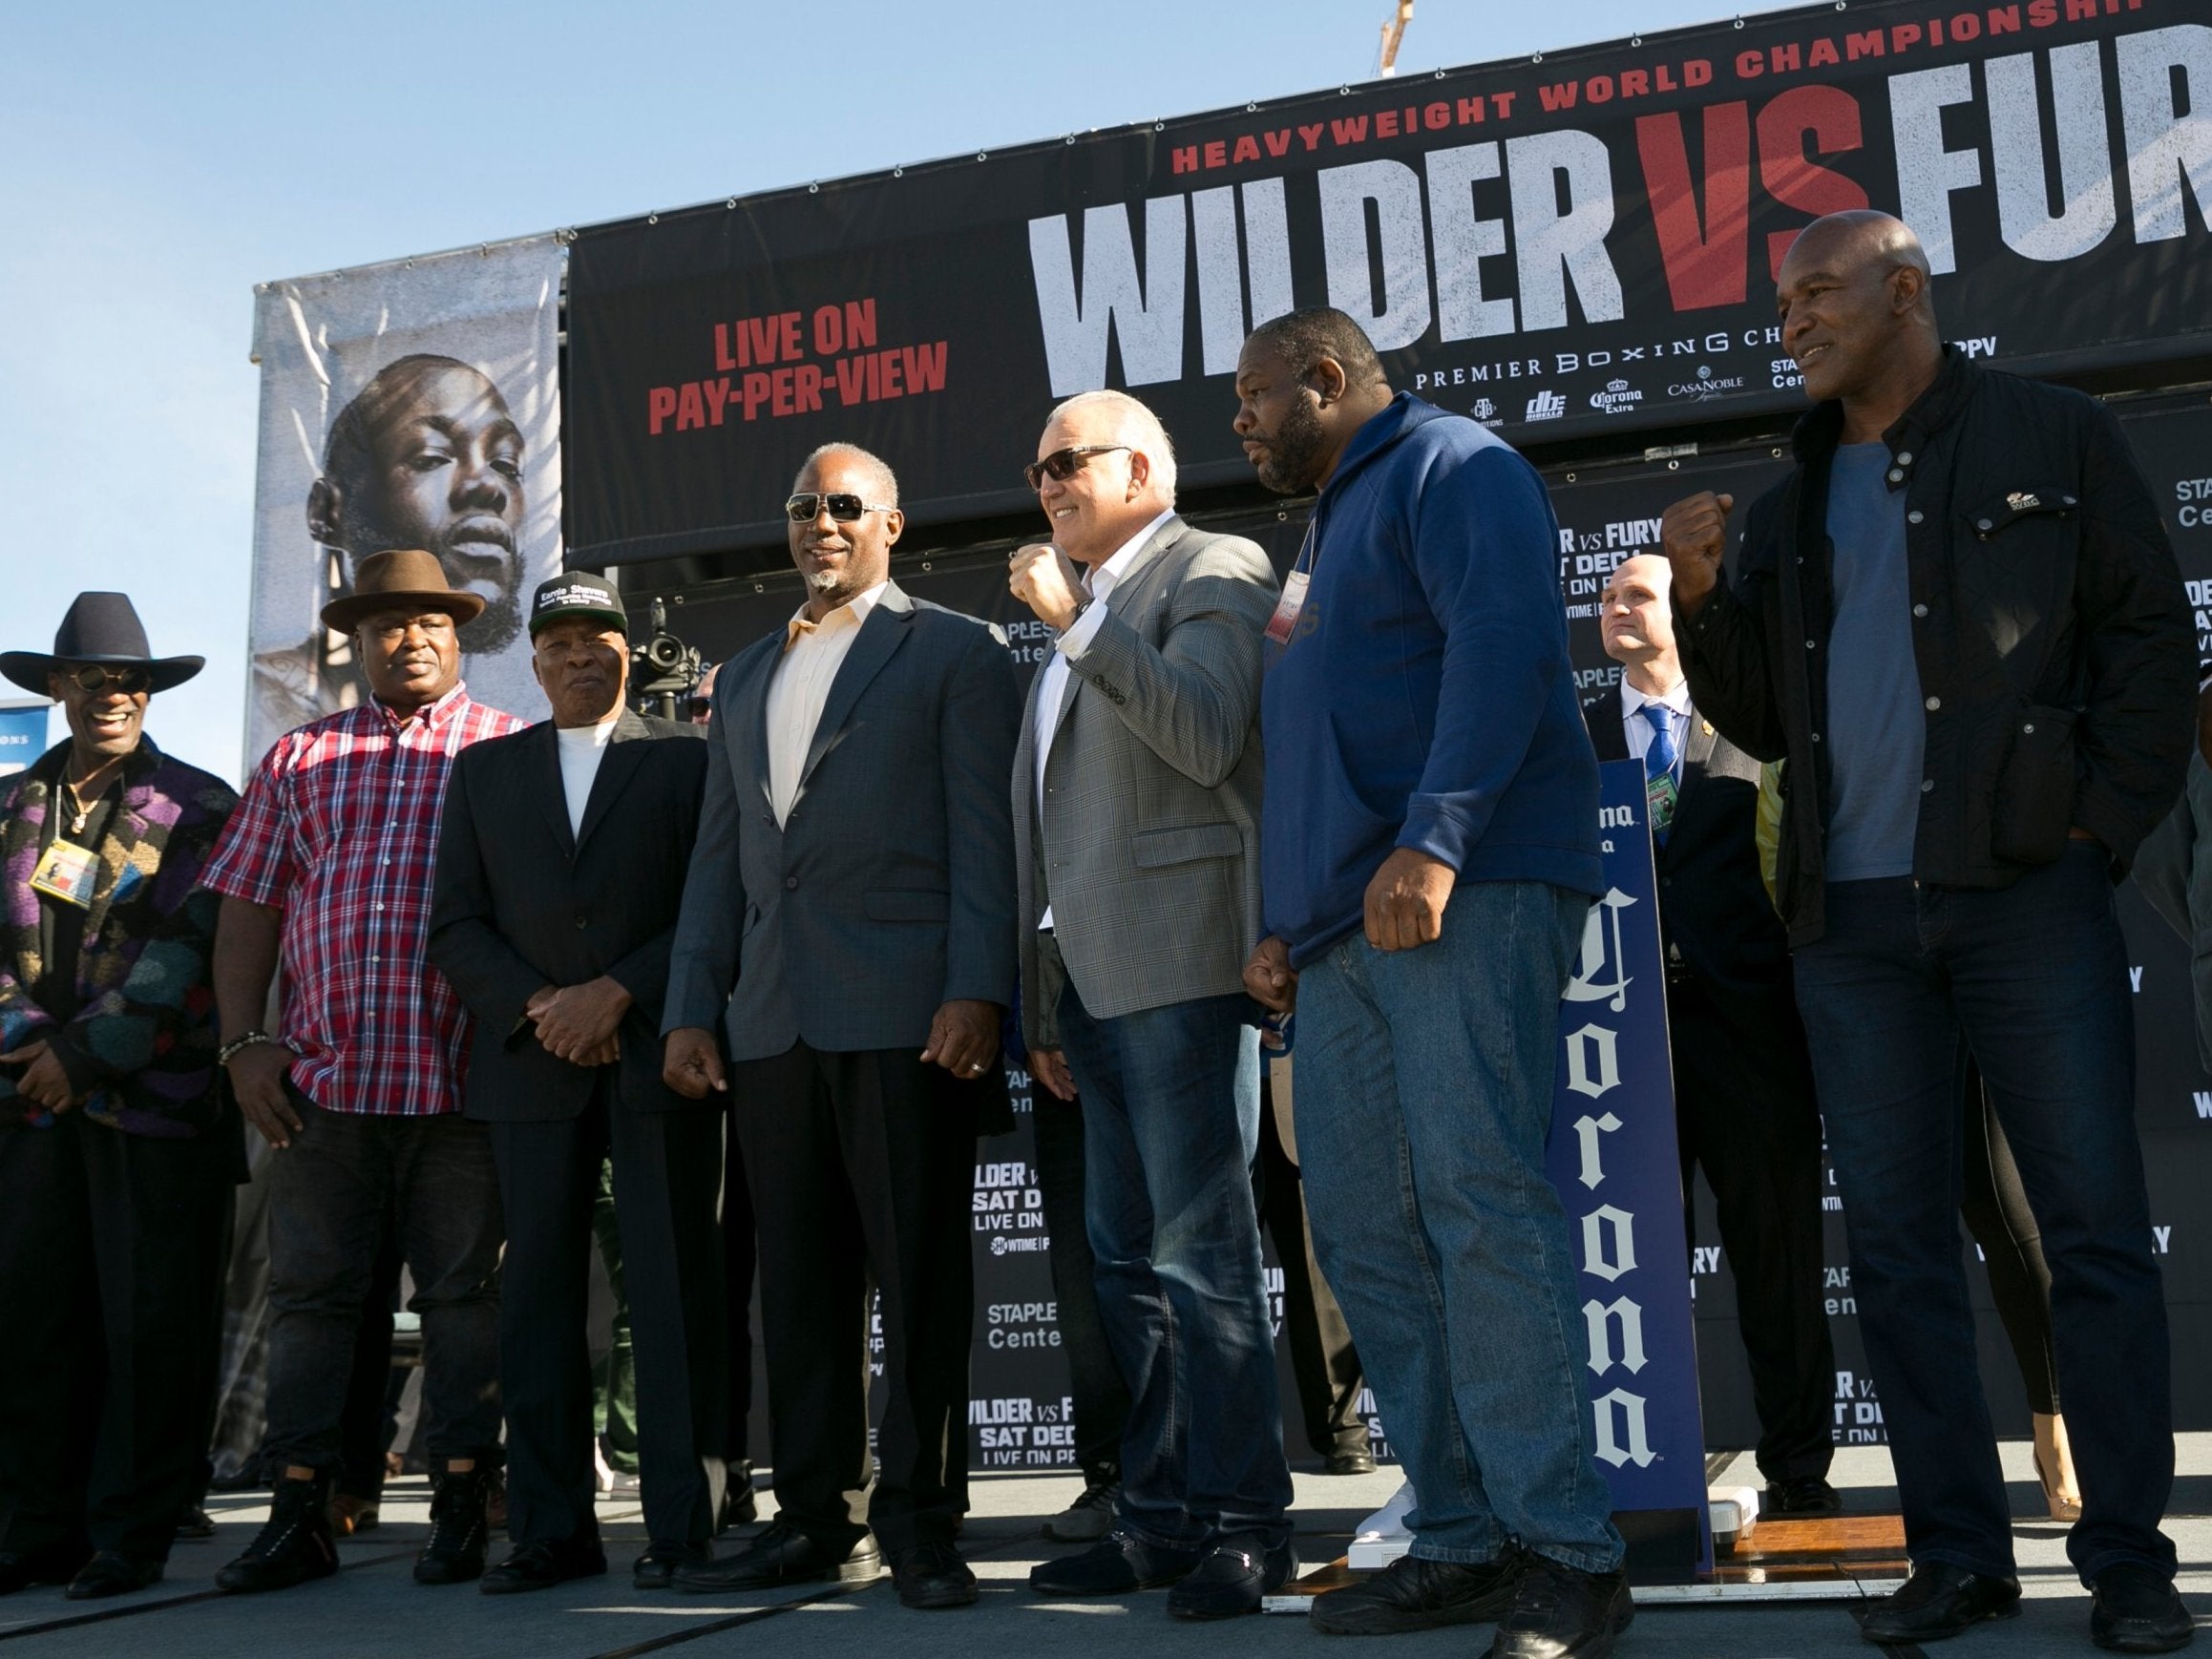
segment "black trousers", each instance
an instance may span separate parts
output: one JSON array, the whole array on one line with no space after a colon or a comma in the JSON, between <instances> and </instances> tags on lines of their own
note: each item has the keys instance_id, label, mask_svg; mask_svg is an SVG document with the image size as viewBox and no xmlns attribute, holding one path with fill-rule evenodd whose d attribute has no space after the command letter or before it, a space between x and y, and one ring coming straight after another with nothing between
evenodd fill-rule
<instances>
[{"instance_id":1,"label":"black trousers","mask_svg":"<svg viewBox=\"0 0 2212 1659\"><path fill-rule=\"evenodd\" d=\"M2060 1410L2051 1312L2052 1274L2041 1246L2040 1228L2030 1208L2022 1179L1976 1064L1962 1053L1961 1091L1962 1217L1982 1252L1994 1303L2015 1358L2031 1412L2055 1416Z\"/></svg>"},{"instance_id":2,"label":"black trousers","mask_svg":"<svg viewBox=\"0 0 2212 1659\"><path fill-rule=\"evenodd\" d=\"M1315 1257L1298 1168L1290 1159L1277 1130L1271 1090L1263 1075L1259 1150L1255 1163L1255 1193L1261 1224L1272 1236L1284 1277L1283 1319L1307 1443L1317 1456L1369 1449L1368 1429L1357 1407L1364 1385L1363 1370L1344 1317Z\"/></svg>"},{"instance_id":3,"label":"black trousers","mask_svg":"<svg viewBox=\"0 0 2212 1659\"><path fill-rule=\"evenodd\" d=\"M1081 1101L1063 1102L1039 1085L1032 1089L1032 1119L1041 1201L1051 1243L1049 1263L1055 1293L1057 1327L1068 1366L1077 1458L1087 1481L1103 1482L1115 1478L1131 1400L1100 1314L1085 1213L1085 1124Z\"/></svg>"},{"instance_id":4,"label":"black trousers","mask_svg":"<svg viewBox=\"0 0 2212 1659\"><path fill-rule=\"evenodd\" d=\"M753 1397L753 1353L751 1318L758 1266L757 1232L741 1137L733 1131L727 1135L722 1188L721 1230L727 1381L721 1449L727 1464L733 1469L749 1458L748 1435Z\"/></svg>"},{"instance_id":5,"label":"black trousers","mask_svg":"<svg viewBox=\"0 0 2212 1659\"><path fill-rule=\"evenodd\" d=\"M603 1079L583 1114L566 1121L488 1124L508 1228L500 1300L500 1371L506 1411L510 1537L517 1544L580 1542L595 1536L593 1389L586 1331L594 1210L602 1161L610 1157L636 1361L642 1501L648 1533L656 1543L693 1544L711 1538L722 1488L724 1299L715 1210L721 1177L722 1114L710 1109L643 1113L613 1109Z\"/></svg>"},{"instance_id":6,"label":"black trousers","mask_svg":"<svg viewBox=\"0 0 2212 1659\"><path fill-rule=\"evenodd\" d=\"M919 1542L949 1542L966 1502L966 1416L974 1294L970 1234L977 1120L961 1084L916 1059L916 1049L831 1053L798 1043L781 1055L732 1066L731 1096L756 1217L775 1492L782 1521L840 1550L873 1527L882 1547L894 1553ZM865 1520L854 1505L856 1424L866 1424L866 1326L857 1316L872 1274L879 1292L886 1396L876 1446L877 1477Z\"/></svg>"},{"instance_id":7,"label":"black trousers","mask_svg":"<svg viewBox=\"0 0 2212 1659\"><path fill-rule=\"evenodd\" d=\"M1831 1427L1835 1364L1823 1301L1822 1218L1822 1133L1808 1051L1794 1002L1785 996L1723 1006L1707 986L1693 980L1669 984L1668 997L1682 1174L1687 1196L1694 1167L1702 1166L1715 1196L1720 1240L1736 1278L1738 1326L1752 1376L1755 1408L1761 1426L1756 1462L1768 1480L1824 1476L1834 1456Z\"/></svg>"},{"instance_id":8,"label":"black trousers","mask_svg":"<svg viewBox=\"0 0 2212 1659\"><path fill-rule=\"evenodd\" d=\"M171 1141L132 1135L88 1120L80 1111L62 1114L51 1129L0 1128L0 1321L10 1358L0 1365L0 1549L60 1554L113 1550L143 1563L167 1560L178 1521L200 1488L216 1373L213 1330L221 1321L224 1244L233 1200L233 1161L221 1134Z\"/></svg>"}]
</instances>

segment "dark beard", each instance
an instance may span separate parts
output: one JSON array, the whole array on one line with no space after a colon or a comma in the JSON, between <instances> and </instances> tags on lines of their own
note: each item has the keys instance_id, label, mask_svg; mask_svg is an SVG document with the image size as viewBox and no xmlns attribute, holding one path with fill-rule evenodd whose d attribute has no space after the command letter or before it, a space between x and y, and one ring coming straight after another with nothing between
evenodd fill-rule
<instances>
[{"instance_id":1,"label":"dark beard","mask_svg":"<svg viewBox=\"0 0 2212 1659\"><path fill-rule=\"evenodd\" d=\"M1283 416L1275 432L1262 440L1268 445L1268 457L1255 469L1262 487L1282 495L1303 494L1312 489L1321 474L1327 438L1314 405L1300 397Z\"/></svg>"},{"instance_id":2,"label":"dark beard","mask_svg":"<svg viewBox=\"0 0 2212 1659\"><path fill-rule=\"evenodd\" d=\"M517 639L521 632L519 600L511 593L489 603L479 616L456 630L463 648L470 655L485 657L497 655Z\"/></svg>"}]
</instances>

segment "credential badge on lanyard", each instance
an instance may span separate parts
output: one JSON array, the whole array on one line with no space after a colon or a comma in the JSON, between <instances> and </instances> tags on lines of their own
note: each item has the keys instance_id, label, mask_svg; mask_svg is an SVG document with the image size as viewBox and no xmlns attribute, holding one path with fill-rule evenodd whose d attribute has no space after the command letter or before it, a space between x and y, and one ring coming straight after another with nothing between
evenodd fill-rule
<instances>
[{"instance_id":1,"label":"credential badge on lanyard","mask_svg":"<svg viewBox=\"0 0 2212 1659\"><path fill-rule=\"evenodd\" d=\"M1265 637L1275 644L1287 646L1306 598L1311 578L1309 556L1315 552L1315 521L1309 520L1305 536L1293 568L1287 577L1276 607L1265 631Z\"/></svg>"}]
</instances>

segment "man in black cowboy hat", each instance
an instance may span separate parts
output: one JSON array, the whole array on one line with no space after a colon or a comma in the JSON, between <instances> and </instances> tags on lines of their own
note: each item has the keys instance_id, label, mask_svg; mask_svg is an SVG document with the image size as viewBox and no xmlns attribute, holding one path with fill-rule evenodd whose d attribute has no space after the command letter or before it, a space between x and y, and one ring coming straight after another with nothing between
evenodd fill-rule
<instances>
[{"instance_id":1,"label":"man in black cowboy hat","mask_svg":"<svg viewBox=\"0 0 2212 1659\"><path fill-rule=\"evenodd\" d=\"M155 659L128 597L86 592L72 604L50 653L0 652L0 674L63 704L70 736L0 787L0 1321L14 1359L0 1370L0 1595L41 1582L67 1582L73 1600L139 1589L160 1578L179 1515L193 1498L205 1447L237 1136L220 1105L209 966L217 904L197 883L238 798L222 781L163 754L141 731L150 697L198 674L200 657Z\"/></svg>"},{"instance_id":2,"label":"man in black cowboy hat","mask_svg":"<svg viewBox=\"0 0 2212 1659\"><path fill-rule=\"evenodd\" d=\"M463 1119L458 1082L469 1032L467 1010L425 956L439 819L449 770L463 747L523 727L520 720L473 702L460 682L457 629L481 610L482 598L453 589L431 553L400 549L363 560L353 593L324 607L326 626L351 635L372 699L284 735L262 760L204 881L224 898L214 964L223 1059L245 1119L278 1150L269 1195L270 1323L265 1458L280 1469L271 1519L250 1548L218 1576L226 1591L274 1590L337 1570L326 1508L341 1458L341 1418L359 1321L380 1242L390 1225L411 1273L425 1337L425 1394L433 1486L432 1530L414 1566L417 1582L447 1585L478 1577L485 1562L488 1480L499 1453L497 1263L502 1235L498 1188L485 1126ZM261 1026L280 953L285 973L282 1016L274 1034Z\"/></svg>"}]
</instances>

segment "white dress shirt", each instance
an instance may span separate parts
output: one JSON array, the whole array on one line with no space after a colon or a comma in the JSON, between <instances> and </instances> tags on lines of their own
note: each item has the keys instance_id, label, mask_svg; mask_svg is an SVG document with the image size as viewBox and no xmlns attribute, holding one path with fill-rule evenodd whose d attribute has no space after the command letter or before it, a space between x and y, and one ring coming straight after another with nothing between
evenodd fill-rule
<instances>
[{"instance_id":1,"label":"white dress shirt","mask_svg":"<svg viewBox=\"0 0 2212 1659\"><path fill-rule=\"evenodd\" d=\"M617 718L587 727L555 728L566 808L573 834L579 834L593 783L619 719L619 710Z\"/></svg>"},{"instance_id":2,"label":"white dress shirt","mask_svg":"<svg viewBox=\"0 0 2212 1659\"><path fill-rule=\"evenodd\" d=\"M807 620L804 606L789 623L783 655L772 672L766 698L765 723L769 755L769 807L780 829L797 799L805 765L830 689L862 625L888 585L888 580L866 590L815 623Z\"/></svg>"},{"instance_id":3,"label":"white dress shirt","mask_svg":"<svg viewBox=\"0 0 2212 1659\"><path fill-rule=\"evenodd\" d=\"M1093 567L1084 582L1093 600L1075 623L1056 639L1053 654L1040 675L1040 689L1032 711L1036 792L1040 831L1043 823L1045 767L1058 723L1057 719L1069 673L1068 662L1081 658L1104 624L1111 592L1126 574L1140 550L1174 514L1171 507L1160 513L1103 563ZM1040 921L1040 931L1049 931L1053 924L1049 905Z\"/></svg>"},{"instance_id":4,"label":"white dress shirt","mask_svg":"<svg viewBox=\"0 0 2212 1659\"><path fill-rule=\"evenodd\" d=\"M1641 712L1648 704L1658 704L1672 712L1678 755L1686 750L1689 724L1695 716L1686 680L1679 680L1665 697L1651 697L1634 687L1624 674L1620 682L1624 731L1630 755L1638 760L1643 759L1654 735L1650 717Z\"/></svg>"}]
</instances>

